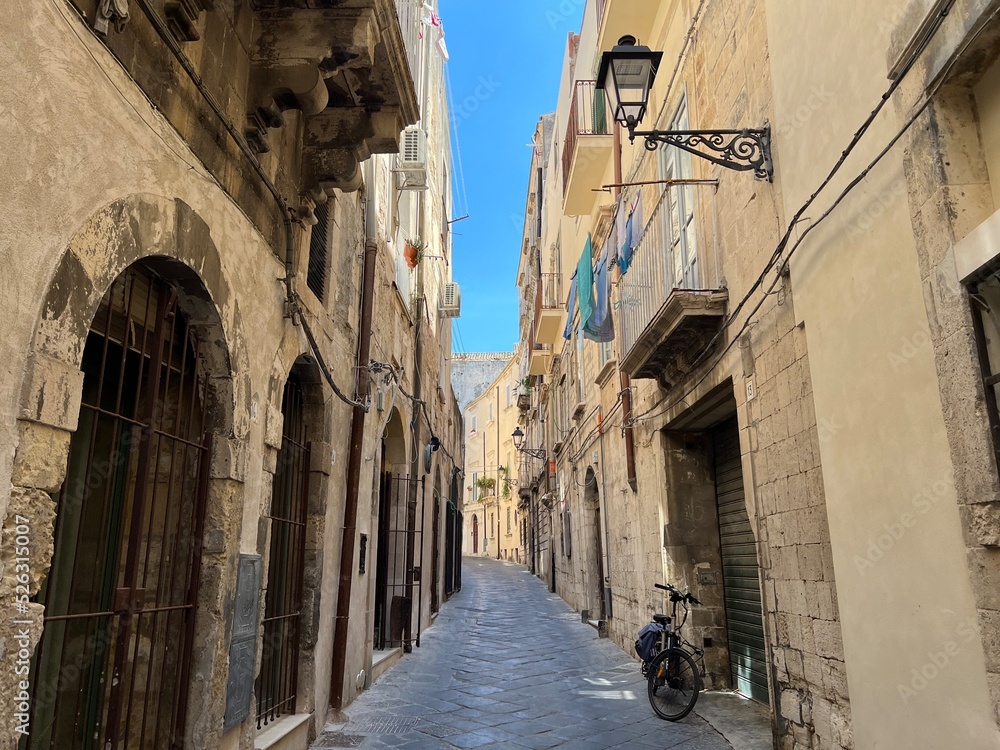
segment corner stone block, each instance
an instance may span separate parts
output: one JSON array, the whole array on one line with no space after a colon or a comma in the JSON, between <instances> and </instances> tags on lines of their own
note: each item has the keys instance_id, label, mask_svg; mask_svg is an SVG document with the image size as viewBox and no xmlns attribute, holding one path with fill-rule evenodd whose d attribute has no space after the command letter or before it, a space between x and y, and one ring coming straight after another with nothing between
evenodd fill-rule
<instances>
[{"instance_id":1,"label":"corner stone block","mask_svg":"<svg viewBox=\"0 0 1000 750\"><path fill-rule=\"evenodd\" d=\"M780 708L782 717L786 720L794 723L800 725L802 724L801 699L798 692L793 690L782 690L780 698Z\"/></svg>"},{"instance_id":2,"label":"corner stone block","mask_svg":"<svg viewBox=\"0 0 1000 750\"><path fill-rule=\"evenodd\" d=\"M228 439L229 440L216 439L212 445L211 468L210 475L211 479L230 479L239 482L245 481L246 475L246 451L244 446L236 440Z\"/></svg>"},{"instance_id":3,"label":"corner stone block","mask_svg":"<svg viewBox=\"0 0 1000 750\"><path fill-rule=\"evenodd\" d=\"M265 423L265 443L271 447L280 450L282 445L283 416L279 408L276 408L273 403L268 402L266 406Z\"/></svg>"},{"instance_id":4,"label":"corner stone block","mask_svg":"<svg viewBox=\"0 0 1000 750\"><path fill-rule=\"evenodd\" d=\"M13 485L43 490L52 493L57 491L61 486L65 477L71 435L68 431L34 422L21 420L18 425L19 433L18 445L15 452L14 463L11 481Z\"/></svg>"},{"instance_id":5,"label":"corner stone block","mask_svg":"<svg viewBox=\"0 0 1000 750\"><path fill-rule=\"evenodd\" d=\"M995 502L966 506L962 510L970 534L977 544L985 547L1000 548L1000 502Z\"/></svg>"},{"instance_id":6,"label":"corner stone block","mask_svg":"<svg viewBox=\"0 0 1000 750\"><path fill-rule=\"evenodd\" d=\"M37 593L50 565L53 552L54 538L55 503L48 493L39 489L13 486L11 492L6 518L0 533L0 561L4 583L13 586L13 577L16 572L15 558L27 558L30 578L29 587L33 596Z\"/></svg>"},{"instance_id":7,"label":"corner stone block","mask_svg":"<svg viewBox=\"0 0 1000 750\"><path fill-rule=\"evenodd\" d=\"M1000 610L1000 550L981 548L975 548L968 551L972 584L977 606L981 609Z\"/></svg>"},{"instance_id":8,"label":"corner stone block","mask_svg":"<svg viewBox=\"0 0 1000 750\"><path fill-rule=\"evenodd\" d=\"M19 415L21 419L32 421L72 432L76 430L78 423L83 383L83 372L78 368L35 351L29 356L21 397L21 410Z\"/></svg>"}]
</instances>

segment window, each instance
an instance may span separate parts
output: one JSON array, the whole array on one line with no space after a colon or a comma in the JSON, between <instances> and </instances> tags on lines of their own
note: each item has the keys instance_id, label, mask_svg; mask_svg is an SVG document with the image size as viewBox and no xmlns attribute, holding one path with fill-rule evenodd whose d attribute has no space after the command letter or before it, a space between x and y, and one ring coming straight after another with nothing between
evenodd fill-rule
<instances>
[{"instance_id":1,"label":"window","mask_svg":"<svg viewBox=\"0 0 1000 750\"><path fill-rule=\"evenodd\" d=\"M478 424L478 415L474 413L471 417L471 424L470 431L474 433L477 432Z\"/></svg>"},{"instance_id":2,"label":"window","mask_svg":"<svg viewBox=\"0 0 1000 750\"><path fill-rule=\"evenodd\" d=\"M1000 400L1000 279L996 272L973 286L970 290L974 316L974 322L979 348L987 411L993 436L993 447L996 457L998 468L1000 468L1000 410L997 405Z\"/></svg>"},{"instance_id":3,"label":"window","mask_svg":"<svg viewBox=\"0 0 1000 750\"><path fill-rule=\"evenodd\" d=\"M599 344L599 356L600 368L603 368L605 364L613 358L613 342L604 342Z\"/></svg>"},{"instance_id":4,"label":"window","mask_svg":"<svg viewBox=\"0 0 1000 750\"><path fill-rule=\"evenodd\" d=\"M283 426L282 446L273 479L271 505L268 517L271 527L261 662L256 692L258 729L283 716L295 713L303 597L305 532L307 523L309 458L303 413L303 394L299 380L292 374L286 383L282 404Z\"/></svg>"},{"instance_id":5,"label":"window","mask_svg":"<svg viewBox=\"0 0 1000 750\"><path fill-rule=\"evenodd\" d=\"M317 205L314 212L317 222L311 229L307 276L307 286L321 302L325 299L326 282L328 263L329 233L329 211L331 198L324 203Z\"/></svg>"},{"instance_id":6,"label":"window","mask_svg":"<svg viewBox=\"0 0 1000 750\"><path fill-rule=\"evenodd\" d=\"M492 422L494 419L494 404L491 399L488 406L488 422Z\"/></svg>"},{"instance_id":7,"label":"window","mask_svg":"<svg viewBox=\"0 0 1000 750\"><path fill-rule=\"evenodd\" d=\"M492 512L490 515L490 538L495 538L495 516Z\"/></svg>"},{"instance_id":8,"label":"window","mask_svg":"<svg viewBox=\"0 0 1000 750\"><path fill-rule=\"evenodd\" d=\"M511 509L509 506L506 510L506 532L509 536L512 532L512 520Z\"/></svg>"},{"instance_id":9,"label":"window","mask_svg":"<svg viewBox=\"0 0 1000 750\"><path fill-rule=\"evenodd\" d=\"M695 289L700 287L698 258L694 216L694 188L689 185L668 187L666 201L660 212L663 236L669 238L670 251L669 266L671 278L668 282L668 293L671 288ZM658 150L660 179L689 179L693 178L692 155L680 149L666 148ZM674 130L685 130L690 127L686 100L682 100L670 126Z\"/></svg>"},{"instance_id":10,"label":"window","mask_svg":"<svg viewBox=\"0 0 1000 750\"><path fill-rule=\"evenodd\" d=\"M506 386L506 399L505 404L508 409L511 405L512 401L512 388L511 383L509 380Z\"/></svg>"}]
</instances>

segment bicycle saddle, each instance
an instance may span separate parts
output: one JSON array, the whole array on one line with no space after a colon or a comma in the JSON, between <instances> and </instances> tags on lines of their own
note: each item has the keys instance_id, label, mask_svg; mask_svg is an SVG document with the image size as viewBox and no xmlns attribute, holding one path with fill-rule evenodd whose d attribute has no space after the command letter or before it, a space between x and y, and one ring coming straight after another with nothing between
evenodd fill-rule
<instances>
[{"instance_id":1,"label":"bicycle saddle","mask_svg":"<svg viewBox=\"0 0 1000 750\"><path fill-rule=\"evenodd\" d=\"M654 614L653 617L654 622L665 624L669 624L671 621L671 617L667 615L663 614Z\"/></svg>"}]
</instances>

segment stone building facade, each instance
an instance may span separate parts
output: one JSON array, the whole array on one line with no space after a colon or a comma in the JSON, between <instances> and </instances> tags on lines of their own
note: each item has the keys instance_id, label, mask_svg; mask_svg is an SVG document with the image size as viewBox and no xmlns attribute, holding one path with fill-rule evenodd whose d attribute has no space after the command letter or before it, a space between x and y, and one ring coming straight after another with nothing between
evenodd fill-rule
<instances>
[{"instance_id":1,"label":"stone building facade","mask_svg":"<svg viewBox=\"0 0 1000 750\"><path fill-rule=\"evenodd\" d=\"M491 385L505 368L514 355L514 352L472 352L468 353L453 353L451 361L452 384L460 408L464 410L469 403L483 394Z\"/></svg>"},{"instance_id":2,"label":"stone building facade","mask_svg":"<svg viewBox=\"0 0 1000 750\"><path fill-rule=\"evenodd\" d=\"M457 477L462 468L461 419L450 384L450 277L448 120L441 57L415 3L374 0L337 7L280 2L44 1L2 21L5 160L0 260L5 273L0 344L0 518L0 590L12 608L0 627L4 711L0 747L132 746L209 748L306 747L334 707L348 704L388 663L413 645L457 580ZM422 576L400 576L386 556L389 523ZM425 253L413 271L404 264L404 240L423 240ZM426 192L399 189L418 166L424 170ZM394 153L420 129L418 159ZM402 522L386 520L401 504Z\"/></svg>"},{"instance_id":3,"label":"stone building facade","mask_svg":"<svg viewBox=\"0 0 1000 750\"><path fill-rule=\"evenodd\" d=\"M518 423L518 400L523 390L518 374L519 359L512 356L501 371L483 392L463 409L465 449L464 487L462 508L465 524L462 550L467 555L489 557L523 563L522 534L523 522L526 518L519 507L518 492L520 467L512 435Z\"/></svg>"},{"instance_id":4,"label":"stone building facade","mask_svg":"<svg viewBox=\"0 0 1000 750\"><path fill-rule=\"evenodd\" d=\"M738 690L769 709L777 748L992 747L998 744L997 632L997 423L996 212L1000 174L998 2L927 0L811 6L790 2L683 0L587 2L581 33L569 38L550 145L536 133L536 167L528 186L534 238L521 249L523 365L537 392L523 428L538 435L550 459L538 479L538 517L552 517L553 575L545 577L570 604L604 620L610 637L629 651L637 630L665 605L652 584L666 580L693 592L705 605L694 609L686 634L704 651L708 687ZM616 128L593 78L601 55L628 33L663 55L640 130L769 128L774 178L757 180L670 147L648 150ZM597 273L607 262L615 340L601 344L583 335L579 303L567 306L574 273ZM638 227L627 271L619 263L626 216Z\"/></svg>"}]
</instances>

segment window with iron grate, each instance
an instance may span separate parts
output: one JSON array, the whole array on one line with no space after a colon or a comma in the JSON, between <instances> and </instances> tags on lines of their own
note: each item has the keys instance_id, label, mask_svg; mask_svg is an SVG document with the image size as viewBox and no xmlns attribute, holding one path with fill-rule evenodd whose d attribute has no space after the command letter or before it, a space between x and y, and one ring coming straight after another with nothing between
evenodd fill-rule
<instances>
[{"instance_id":1,"label":"window with iron grate","mask_svg":"<svg viewBox=\"0 0 1000 750\"><path fill-rule=\"evenodd\" d=\"M314 212L318 222L312 227L310 242L307 276L307 286L321 302L325 301L325 297L328 263L329 233L329 212L330 201L317 205Z\"/></svg>"}]
</instances>

